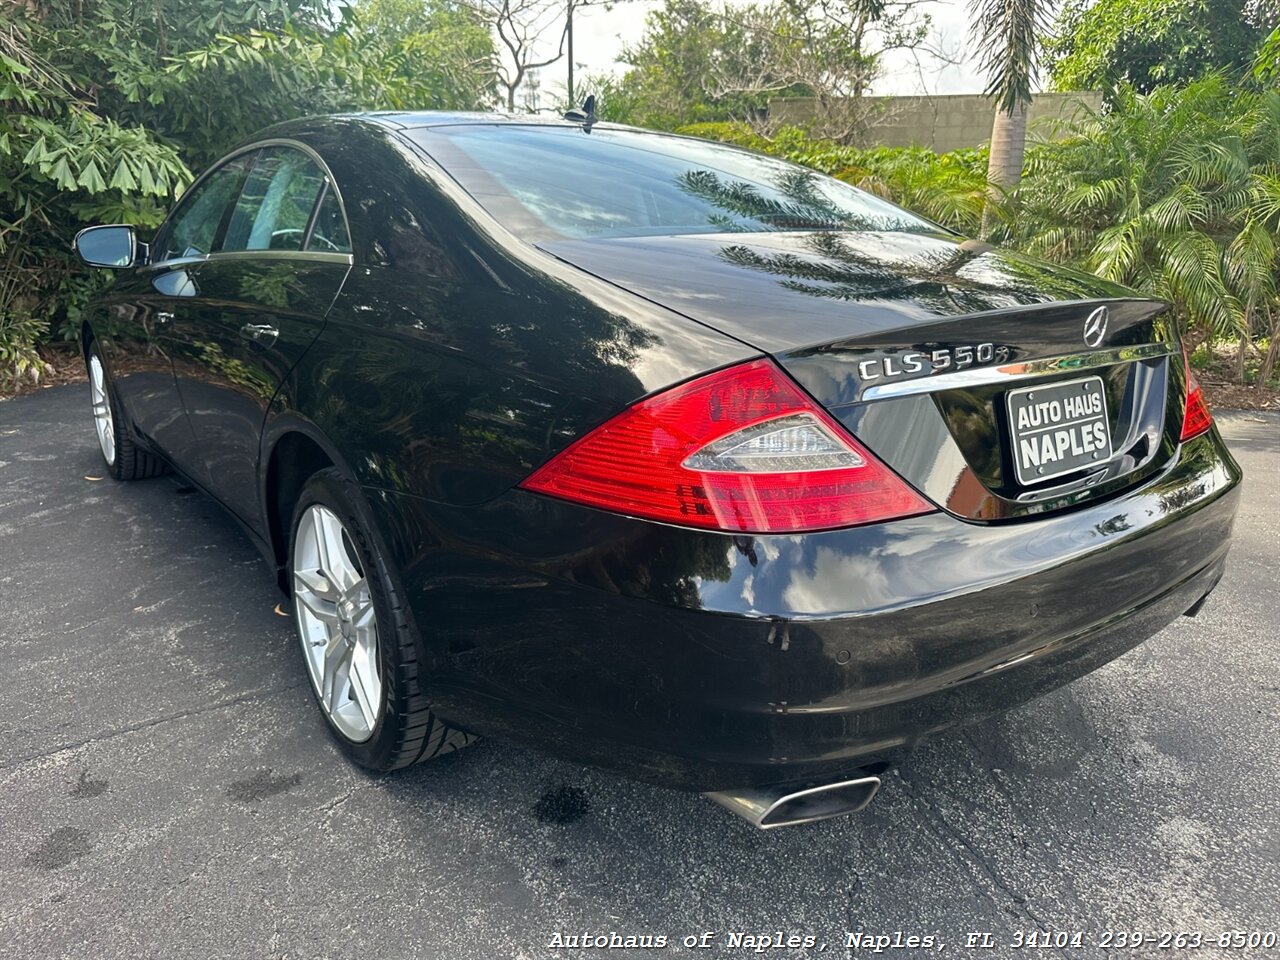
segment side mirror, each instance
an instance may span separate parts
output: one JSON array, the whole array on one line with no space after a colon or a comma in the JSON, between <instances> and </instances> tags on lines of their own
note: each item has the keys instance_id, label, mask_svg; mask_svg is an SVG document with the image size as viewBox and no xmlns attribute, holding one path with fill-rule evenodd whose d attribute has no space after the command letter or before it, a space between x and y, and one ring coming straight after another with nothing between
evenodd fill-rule
<instances>
[{"instance_id":1,"label":"side mirror","mask_svg":"<svg viewBox=\"0 0 1280 960\"><path fill-rule=\"evenodd\" d=\"M131 267L136 261L139 247L133 227L125 225L105 225L82 229L75 237L73 245L77 254L84 263L93 267L116 268Z\"/></svg>"}]
</instances>

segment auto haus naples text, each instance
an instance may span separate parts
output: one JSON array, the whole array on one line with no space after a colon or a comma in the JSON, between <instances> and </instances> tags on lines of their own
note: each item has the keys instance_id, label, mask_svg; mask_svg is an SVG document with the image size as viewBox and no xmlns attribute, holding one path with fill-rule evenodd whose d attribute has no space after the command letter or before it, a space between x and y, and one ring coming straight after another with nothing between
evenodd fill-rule
<instances>
[{"instance_id":1,"label":"auto haus naples text","mask_svg":"<svg viewBox=\"0 0 1280 960\"><path fill-rule=\"evenodd\" d=\"M942 946L934 935L907 935L901 932L873 934L862 932L846 932L843 939L821 940L815 935L791 933L782 930L749 933L738 931L703 931L682 935L621 933L614 931L571 933L555 932L549 939L548 948L565 950L664 949L679 945L688 950L732 949L751 954L768 954L775 951L814 950L822 953L830 947L848 950L863 950L876 954L889 950L939 950Z\"/></svg>"},{"instance_id":2,"label":"auto haus naples text","mask_svg":"<svg viewBox=\"0 0 1280 960\"><path fill-rule=\"evenodd\" d=\"M1016 411L1016 425L1019 435L1019 452L1023 463L1037 467L1055 463L1069 457L1105 449L1108 445L1102 393L1088 392L1021 406Z\"/></svg>"}]
</instances>

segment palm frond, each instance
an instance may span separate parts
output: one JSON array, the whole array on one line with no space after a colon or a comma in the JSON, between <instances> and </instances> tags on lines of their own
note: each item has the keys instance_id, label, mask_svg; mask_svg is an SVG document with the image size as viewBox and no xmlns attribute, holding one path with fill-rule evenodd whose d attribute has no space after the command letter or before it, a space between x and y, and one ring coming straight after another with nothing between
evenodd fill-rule
<instances>
[{"instance_id":1,"label":"palm frond","mask_svg":"<svg viewBox=\"0 0 1280 960\"><path fill-rule=\"evenodd\" d=\"M981 68L989 78L987 94L996 100L999 108L1011 116L1019 106L1030 102L1034 84L1038 74L1038 55L1040 38L1048 33L1051 25L1049 5L1041 0L971 0L970 12L976 24Z\"/></svg>"},{"instance_id":2,"label":"palm frond","mask_svg":"<svg viewBox=\"0 0 1280 960\"><path fill-rule=\"evenodd\" d=\"M1220 270L1221 252L1212 238L1197 232L1181 232L1159 239L1157 246L1162 261L1161 268L1169 288L1183 305L1192 324L1204 326L1220 337L1237 331L1242 312L1237 301L1226 287Z\"/></svg>"},{"instance_id":3,"label":"palm frond","mask_svg":"<svg viewBox=\"0 0 1280 960\"><path fill-rule=\"evenodd\" d=\"M1223 258L1226 275L1235 295L1248 306L1249 312L1275 296L1277 287L1276 270L1277 245L1275 235L1259 221L1250 220L1228 246Z\"/></svg>"},{"instance_id":4,"label":"palm frond","mask_svg":"<svg viewBox=\"0 0 1280 960\"><path fill-rule=\"evenodd\" d=\"M1210 208L1210 203L1206 195L1189 183L1183 183L1178 185L1168 194L1147 209L1145 216L1162 232L1172 232L1194 229L1205 220Z\"/></svg>"}]
</instances>

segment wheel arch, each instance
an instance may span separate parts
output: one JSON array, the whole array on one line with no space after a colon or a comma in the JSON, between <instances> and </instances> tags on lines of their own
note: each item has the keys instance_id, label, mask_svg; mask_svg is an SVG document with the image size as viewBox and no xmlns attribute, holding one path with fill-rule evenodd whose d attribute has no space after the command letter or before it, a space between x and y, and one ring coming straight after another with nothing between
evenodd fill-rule
<instances>
[{"instance_id":1,"label":"wheel arch","mask_svg":"<svg viewBox=\"0 0 1280 960\"><path fill-rule=\"evenodd\" d=\"M337 448L322 428L295 410L289 410L270 420L263 432L260 449L261 495L267 535L260 547L270 551L269 559L275 566L278 586L286 597L292 596L288 573L291 525L296 505L309 479L321 470L334 469L354 485L353 494L366 521L368 534L384 561L387 573L400 595L405 595L396 557L387 543L388 531L379 517L385 518L385 505L381 510L350 464L350 458ZM435 665L438 660L421 641L412 608L406 605L401 612L407 627L419 641L418 654L423 663ZM349 451L352 456L360 456L360 450Z\"/></svg>"},{"instance_id":2,"label":"wheel arch","mask_svg":"<svg viewBox=\"0 0 1280 960\"><path fill-rule=\"evenodd\" d=\"M295 505L308 479L319 471L336 467L349 476L353 475L345 460L319 428L309 421L295 415L283 415L272 423L262 442L262 502L268 540L276 567L278 583L283 592L288 593L287 568L290 525Z\"/></svg>"},{"instance_id":3,"label":"wheel arch","mask_svg":"<svg viewBox=\"0 0 1280 960\"><path fill-rule=\"evenodd\" d=\"M81 352L82 359L87 363L89 346L96 342L99 346L101 357L109 373L113 372L111 361L115 352L115 345L111 336L111 330L105 307L101 304L95 303L85 310L81 320L77 343Z\"/></svg>"},{"instance_id":4,"label":"wheel arch","mask_svg":"<svg viewBox=\"0 0 1280 960\"><path fill-rule=\"evenodd\" d=\"M87 361L89 345L97 338L90 322L87 319L82 322L79 337L79 345L81 352L82 358Z\"/></svg>"}]
</instances>

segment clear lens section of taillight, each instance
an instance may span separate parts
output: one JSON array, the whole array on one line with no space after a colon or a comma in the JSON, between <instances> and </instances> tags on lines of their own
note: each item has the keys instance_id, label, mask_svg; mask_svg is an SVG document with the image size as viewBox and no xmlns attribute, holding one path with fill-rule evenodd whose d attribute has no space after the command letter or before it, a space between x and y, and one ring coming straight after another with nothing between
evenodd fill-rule
<instances>
[{"instance_id":1,"label":"clear lens section of taillight","mask_svg":"<svg viewBox=\"0 0 1280 960\"><path fill-rule=\"evenodd\" d=\"M1181 436L1181 441L1185 442L1205 432L1212 426L1213 420L1201 387L1191 370L1188 356L1184 347L1184 367L1187 392Z\"/></svg>"},{"instance_id":2,"label":"clear lens section of taillight","mask_svg":"<svg viewBox=\"0 0 1280 960\"><path fill-rule=\"evenodd\" d=\"M637 403L568 447L520 485L526 489L615 512L683 525L739 532L778 533L835 528L928 512L935 508L852 437L768 360L757 360L699 378Z\"/></svg>"},{"instance_id":3,"label":"clear lens section of taillight","mask_svg":"<svg viewBox=\"0 0 1280 960\"><path fill-rule=\"evenodd\" d=\"M691 470L709 472L760 473L808 472L846 467L863 467L866 461L810 413L800 413L761 422L730 434L703 447L683 461L682 466Z\"/></svg>"}]
</instances>

